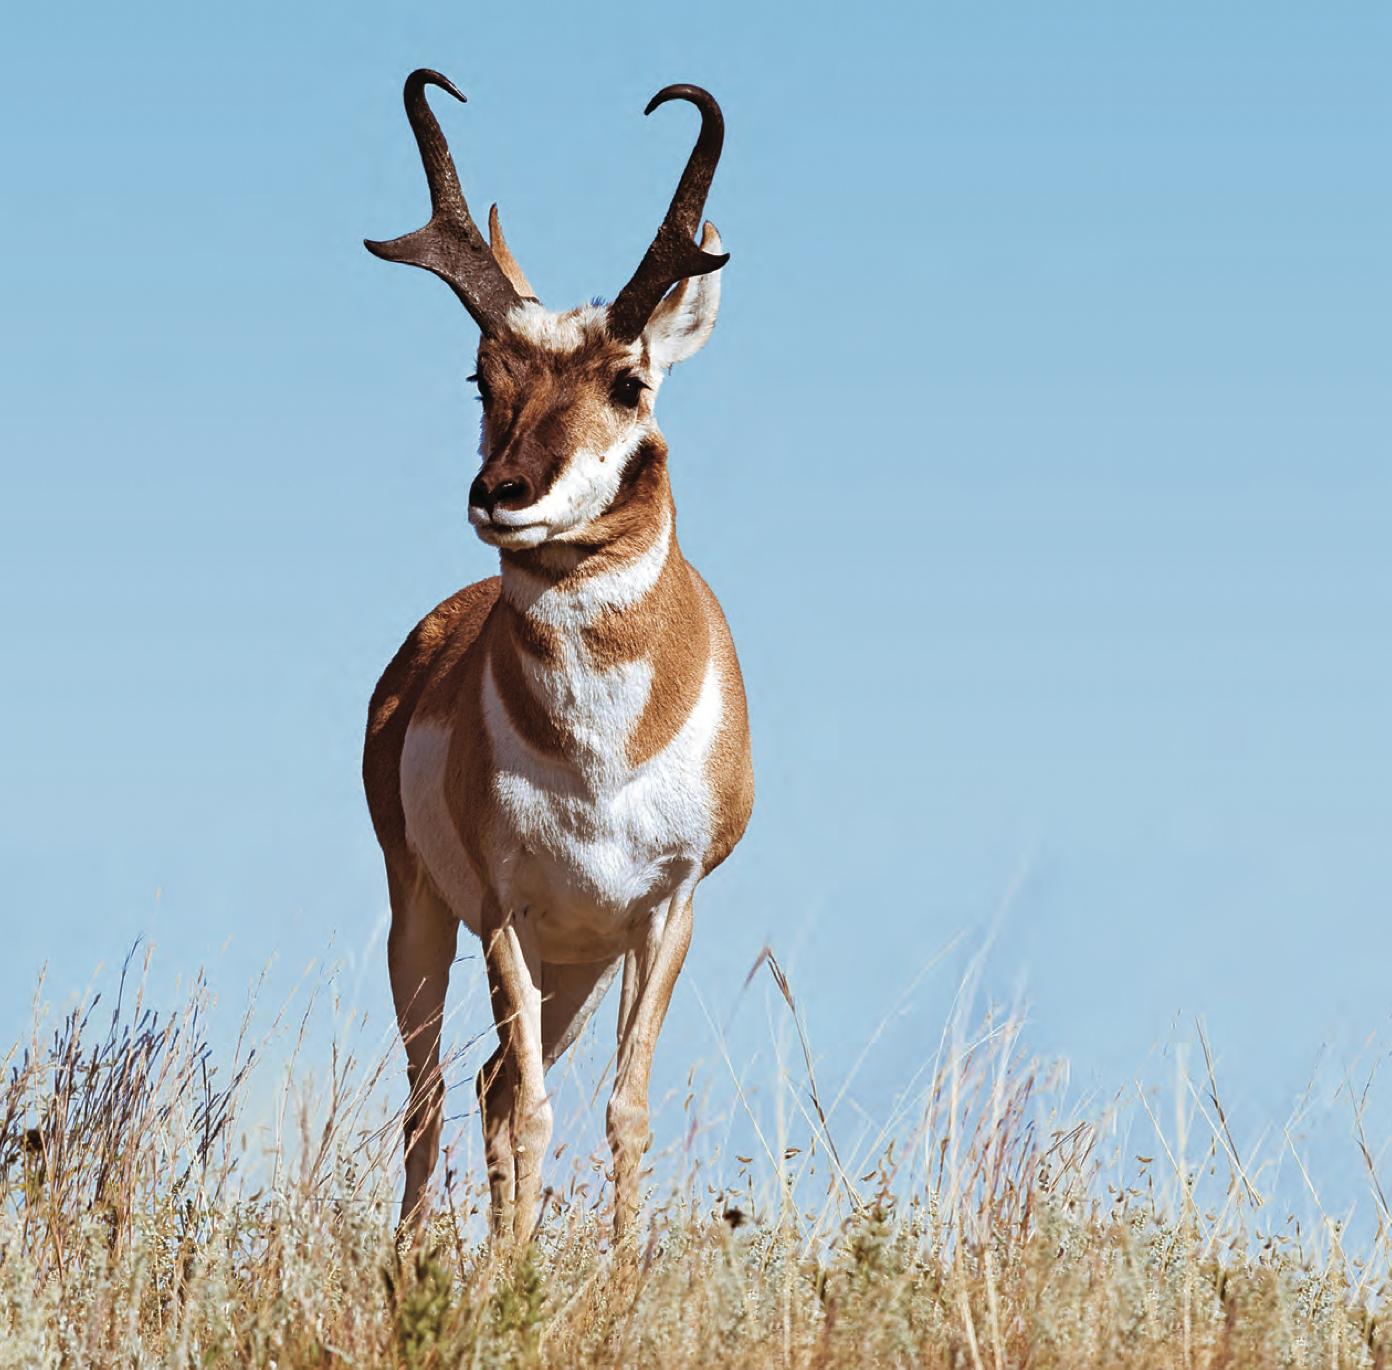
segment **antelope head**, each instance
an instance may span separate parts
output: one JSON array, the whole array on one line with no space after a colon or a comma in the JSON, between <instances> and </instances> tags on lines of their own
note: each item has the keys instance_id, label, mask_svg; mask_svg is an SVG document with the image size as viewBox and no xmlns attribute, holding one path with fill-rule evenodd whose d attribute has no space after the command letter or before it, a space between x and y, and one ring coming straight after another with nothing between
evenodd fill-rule
<instances>
[{"instance_id":1,"label":"antelope head","mask_svg":"<svg viewBox=\"0 0 1392 1370\"><path fill-rule=\"evenodd\" d=\"M427 85L436 85L462 102L466 98L447 78L432 70L416 70L405 81L405 106L429 183L433 216L423 228L395 240L364 244L378 257L425 268L446 280L481 329L475 375L483 410L480 469L469 491L469 519L482 540L507 551L553 543L599 547L627 526L626 509L666 460L666 448L653 412L662 375L703 346L714 326L719 302L719 270L728 259L713 224L705 223L698 246L694 239L723 142L723 120L718 104L706 90L690 85L670 85L651 99L645 114L674 99L690 101L701 112L701 130L661 226L633 276L609 305L595 303L557 314L541 305L503 237L495 204L489 214L489 242L485 242L468 209L446 141L424 95Z\"/></svg>"}]
</instances>

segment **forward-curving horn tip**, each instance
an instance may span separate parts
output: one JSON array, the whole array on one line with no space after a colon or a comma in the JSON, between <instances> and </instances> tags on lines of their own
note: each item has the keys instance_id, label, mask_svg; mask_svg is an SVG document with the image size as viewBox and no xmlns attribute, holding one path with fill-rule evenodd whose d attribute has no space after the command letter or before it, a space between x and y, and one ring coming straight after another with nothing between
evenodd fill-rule
<instances>
[{"instance_id":1,"label":"forward-curving horn tip","mask_svg":"<svg viewBox=\"0 0 1392 1370\"><path fill-rule=\"evenodd\" d=\"M701 87L685 83L680 83L666 86L651 98L644 110L645 117L649 115L662 105L674 100L686 100L696 105L701 111L703 116L712 116L723 124L723 118L719 105L711 94Z\"/></svg>"},{"instance_id":2,"label":"forward-curving horn tip","mask_svg":"<svg viewBox=\"0 0 1392 1370\"><path fill-rule=\"evenodd\" d=\"M406 114L419 151L431 198L431 218L422 228L388 241L364 240L367 250L380 259L424 268L447 282L486 335L503 329L508 312L518 303L518 293L483 239L470 214L447 142L429 103L427 88L434 85L463 103L467 98L451 80L433 69L418 68L406 78L403 93Z\"/></svg>"},{"instance_id":3,"label":"forward-curving horn tip","mask_svg":"<svg viewBox=\"0 0 1392 1370\"><path fill-rule=\"evenodd\" d=\"M408 102L414 93L423 92L424 86L431 85L439 87L462 103L467 103L467 97L450 79L441 73L432 69L420 68L411 72L406 79L403 92L404 97Z\"/></svg>"},{"instance_id":4,"label":"forward-curving horn tip","mask_svg":"<svg viewBox=\"0 0 1392 1370\"><path fill-rule=\"evenodd\" d=\"M720 269L729 259L729 253L707 253L692 241L701 222L702 211L723 146L724 120L718 103L708 91L696 85L674 84L661 89L647 104L645 115L671 100L685 100L696 106L701 116L699 133L659 230L635 273L608 308L608 325L611 336L628 342L638 337L665 293L680 280Z\"/></svg>"}]
</instances>

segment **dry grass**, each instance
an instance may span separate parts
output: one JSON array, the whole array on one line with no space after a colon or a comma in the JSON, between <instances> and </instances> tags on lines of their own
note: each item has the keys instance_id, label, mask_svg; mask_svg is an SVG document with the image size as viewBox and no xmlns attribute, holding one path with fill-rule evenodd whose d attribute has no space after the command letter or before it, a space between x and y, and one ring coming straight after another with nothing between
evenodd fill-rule
<instances>
[{"instance_id":1,"label":"dry grass","mask_svg":"<svg viewBox=\"0 0 1392 1370\"><path fill-rule=\"evenodd\" d=\"M1392 1339L1378 1324L1392 1269L1382 1223L1365 1259L1352 1261L1334 1240L1315 1253L1294 1233L1266 1237L1261 1168L1237 1154L1208 1061L1198 1081L1182 1081L1174 1125L1155 1124L1156 1158L1121 1157L1115 1108L1089 1120L1061 1116L1058 1079L1018 1058L1019 1025L1009 1019L966 1032L960 1013L906 1088L890 1122L842 1152L832 1140L839 1099L824 1100L791 988L772 956L766 957L795 1044L771 1123L735 1088L757 1155L659 1158L645 1237L634 1250L611 1251L597 1163L556 1165L558 1183L538 1240L526 1255L497 1261L480 1239L475 1166L456 1164L425 1253L400 1259L393 1246L396 1127L379 1102L397 1089L395 1052L363 1061L337 1045L309 1063L308 1015L278 1026L292 1063L259 1147L254 1102L263 1066L245 1030L228 1061L214 1065L205 1037L206 991L199 983L171 1018L154 1013L125 979L114 1009L100 1001L12 1051L0 1103L0 1365L404 1366L509 1365L1112 1367L1384 1366ZM729 1187L708 1179L729 1165Z\"/></svg>"}]
</instances>

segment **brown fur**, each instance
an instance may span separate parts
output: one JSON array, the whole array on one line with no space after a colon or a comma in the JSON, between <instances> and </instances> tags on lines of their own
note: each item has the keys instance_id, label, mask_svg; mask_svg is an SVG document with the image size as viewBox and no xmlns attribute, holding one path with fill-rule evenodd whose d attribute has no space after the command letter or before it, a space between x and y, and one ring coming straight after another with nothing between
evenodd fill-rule
<instances>
[{"instance_id":1,"label":"brown fur","mask_svg":"<svg viewBox=\"0 0 1392 1370\"><path fill-rule=\"evenodd\" d=\"M560 723L548 715L523 677L522 656L557 658L546 630L501 597L499 577L468 585L438 606L414 628L385 671L372 697L364 759L364 779L376 833L388 857L414 874L415 863L406 847L400 792L400 751L413 713L454 720L451 769L460 782L455 825L466 851L477 860L480 824L489 807L482 789L488 758L478 754L483 737L481 686L483 662L489 661L510 719L527 742L538 750L565 757L569 743ZM717 802L717 836L707 871L723 861L745 828L752 809L752 769L742 675L725 620L713 592L682 555L674 527L668 557L656 584L637 605L585 629L584 643L595 666L606 667L647 656L660 663L644 713L626 744L630 763L635 766L658 754L673 739L694 706L712 652L720 673L726 713L708 765ZM550 583L593 576L641 554L658 534L656 508L673 516L664 450L626 500L603 518L612 539L562 573L548 566L548 549L503 555Z\"/></svg>"},{"instance_id":2,"label":"brown fur","mask_svg":"<svg viewBox=\"0 0 1392 1370\"><path fill-rule=\"evenodd\" d=\"M372 822L389 864L412 864L405 843L405 822L400 790L400 757L410 719L446 647L456 653L474 641L499 597L501 579L495 576L463 588L441 603L416 625L393 657L376 686L371 699L363 759L363 780Z\"/></svg>"},{"instance_id":3,"label":"brown fur","mask_svg":"<svg viewBox=\"0 0 1392 1370\"><path fill-rule=\"evenodd\" d=\"M479 474L490 486L519 478L528 485L527 504L545 496L572 453L582 448L607 452L635 413L651 412L652 391L642 391L636 411L616 411L612 394L619 379L635 371L632 349L609 339L602 331L590 330L575 349L562 354L514 334L498 339L485 338L479 348L476 373L484 403L484 450L489 453Z\"/></svg>"},{"instance_id":4,"label":"brown fur","mask_svg":"<svg viewBox=\"0 0 1392 1370\"><path fill-rule=\"evenodd\" d=\"M673 741L693 711L712 662L719 676L722 716L705 766L713 816L699 874L719 866L742 836L753 806L753 781L743 683L729 631L717 600L678 547L664 440L652 428L628 462L610 508L561 540L502 553L504 577L477 582L445 600L416 626L383 674L370 705L362 771L373 822L384 853L394 913L388 954L412 1090L406 1116L407 1179L402 1218L422 1216L422 1195L438 1149L443 1108L439 1037L458 917L410 847L402 796L402 753L412 719L440 721L449 731L443 790L449 819L479 888L478 918L501 1046L479 1076L495 1232L529 1235L540 1191L539 1164L552 1128L542 1074L575 1037L621 958L625 967L616 1083L607 1118L615 1158L616 1230L625 1231L637 1207L638 1161L647 1142L647 1077L655 1042L691 933L690 879L632 928L602 929L581 919L556 932L543 910L502 909L486 868L496 826L507 820L495 797L493 760L484 710L486 671L517 735L536 752L574 761L581 751L562 704L556 714L528 678L538 663L556 665L576 648L599 670L646 658L653 664L651 690L623 745L631 768L655 758ZM632 350L593 330L566 354L512 335L483 341L478 370L488 397L484 425L485 468L491 490L512 479L524 482L516 508L543 497L575 450L612 451L635 420L651 416L652 392L642 391L636 411L616 404L616 380L643 370ZM555 627L527 614L528 596L546 588L577 586L650 552L667 519L672 525L670 548L655 581L639 601L576 627Z\"/></svg>"},{"instance_id":5,"label":"brown fur","mask_svg":"<svg viewBox=\"0 0 1392 1370\"><path fill-rule=\"evenodd\" d=\"M725 617L715 596L699 573L688 564L687 569L697 588L711 629L711 643L721 677L725 713L707 763L706 774L714 796L716 821L704 864L707 875L725 860L743 835L753 811L754 781L746 698L741 670Z\"/></svg>"}]
</instances>

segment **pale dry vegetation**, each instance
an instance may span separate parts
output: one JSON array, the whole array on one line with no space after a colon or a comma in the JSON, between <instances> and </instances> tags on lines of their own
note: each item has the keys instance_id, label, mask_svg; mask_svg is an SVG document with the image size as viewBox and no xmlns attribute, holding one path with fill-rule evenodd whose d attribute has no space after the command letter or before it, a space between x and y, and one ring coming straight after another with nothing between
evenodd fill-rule
<instances>
[{"instance_id":1,"label":"pale dry vegetation","mask_svg":"<svg viewBox=\"0 0 1392 1370\"><path fill-rule=\"evenodd\" d=\"M365 1059L334 1045L313 1061L302 1015L280 1026L292 1055L274 1106L260 1118L255 1105L276 1093L247 1031L221 1062L206 1042L207 992L198 984L171 1017L151 1010L131 984L15 1047L0 1094L0 1364L20 1366L410 1366L501 1365L1117 1367L1384 1366L1392 1338L1379 1324L1391 1269L1383 1224L1356 1261L1332 1238L1313 1249L1294 1227L1272 1233L1260 1166L1236 1152L1210 1067L1177 1087L1186 1099L1169 1129L1137 1098L1157 1155L1146 1159L1121 1146L1116 1104L1091 1120L1061 1117L1059 1079L1019 1058L1017 1023L954 1024L909 1075L891 1121L850 1145L836 1134L838 1098L824 1104L788 982L767 957L794 1047L762 1114L736 1079L731 1104L756 1142L750 1156L701 1156L682 1145L656 1156L643 1237L632 1250L611 1250L600 1162L555 1159L554 1193L535 1242L525 1255L495 1260L481 1238L476 1163L453 1163L427 1247L399 1256L393 1244L397 1128L381 1102L398 1088L395 1051ZM1381 1210L1372 1154L1366 1156L1371 1203Z\"/></svg>"}]
</instances>

